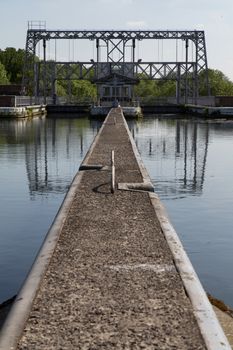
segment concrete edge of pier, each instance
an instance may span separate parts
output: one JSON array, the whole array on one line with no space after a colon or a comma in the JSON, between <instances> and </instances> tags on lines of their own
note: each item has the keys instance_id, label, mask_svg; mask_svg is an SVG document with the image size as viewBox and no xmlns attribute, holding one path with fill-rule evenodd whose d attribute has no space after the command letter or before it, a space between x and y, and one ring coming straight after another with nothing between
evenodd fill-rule
<instances>
[{"instance_id":1,"label":"concrete edge of pier","mask_svg":"<svg viewBox=\"0 0 233 350\"><path fill-rule=\"evenodd\" d=\"M56 246L58 240L64 223L69 212L76 190L80 183L83 172L81 171L76 175L53 223L45 239L33 265L16 299L1 331L0 338L0 350L13 350L17 348L17 344L22 333L41 282ZM159 220L161 227L174 258L175 265L181 277L186 292L190 299L198 325L203 337L206 346L208 350L232 349L231 348L204 291L198 278L194 270L174 229L169 221L167 214L161 203L159 198L156 194L149 192L151 203ZM150 178L140 156L127 124L125 125L143 178L143 182L152 186ZM102 131L104 124L103 125L91 146L82 164L86 165L94 147Z\"/></svg>"},{"instance_id":2,"label":"concrete edge of pier","mask_svg":"<svg viewBox=\"0 0 233 350\"><path fill-rule=\"evenodd\" d=\"M83 171L79 171L74 178L68 191L51 226L42 244L31 268L18 294L0 331L0 350L12 350L17 349L18 342L20 338L31 310L33 302L40 287L41 282L45 273L57 244L63 226L68 214L77 189L81 181L83 175ZM104 122L101 128L96 136L85 157L82 163L84 165L87 163L92 151L96 144L104 126Z\"/></svg>"}]
</instances>

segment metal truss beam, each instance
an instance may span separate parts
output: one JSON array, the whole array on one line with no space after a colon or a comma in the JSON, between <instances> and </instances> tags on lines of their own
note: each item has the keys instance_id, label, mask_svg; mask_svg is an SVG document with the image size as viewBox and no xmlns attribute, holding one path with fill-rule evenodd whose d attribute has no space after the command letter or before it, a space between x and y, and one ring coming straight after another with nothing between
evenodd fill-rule
<instances>
[{"instance_id":1,"label":"metal truss beam","mask_svg":"<svg viewBox=\"0 0 233 350\"><path fill-rule=\"evenodd\" d=\"M47 62L46 63L46 71L50 73L50 77L56 65L56 80L63 79L67 80L70 79L87 79L96 82L100 79L112 74L116 73L128 78L136 78L140 80L161 80L166 79L173 80L177 80L177 73L179 70L181 75L194 72L196 66L195 62L145 62L111 62L107 63L87 62ZM43 69L43 62L37 63L42 67L41 72Z\"/></svg>"},{"instance_id":2,"label":"metal truss beam","mask_svg":"<svg viewBox=\"0 0 233 350\"><path fill-rule=\"evenodd\" d=\"M45 40L58 39L83 39L96 40L94 39L111 40L117 39L126 40L135 39L139 40L148 39L183 39L181 40L189 39L195 41L200 40L204 38L204 31L194 30L188 31L190 30L105 30L101 31L95 30L57 30L30 29L28 32L28 37L38 42L39 41L45 39Z\"/></svg>"}]
</instances>

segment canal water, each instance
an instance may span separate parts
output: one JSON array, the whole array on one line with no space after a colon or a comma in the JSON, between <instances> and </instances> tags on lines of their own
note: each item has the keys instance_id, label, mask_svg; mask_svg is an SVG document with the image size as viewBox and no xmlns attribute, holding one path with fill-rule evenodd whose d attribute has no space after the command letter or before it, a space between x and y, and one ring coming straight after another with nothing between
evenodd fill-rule
<instances>
[{"instance_id":1,"label":"canal water","mask_svg":"<svg viewBox=\"0 0 233 350\"><path fill-rule=\"evenodd\" d=\"M128 123L144 162L150 174L156 190L167 209L170 218L191 260L206 291L233 307L233 282L231 270L233 263L233 180L233 158L231 152L233 145L233 121L202 121L194 119L173 118L155 116L136 121L130 120ZM65 118L39 118L31 120L0 120L0 197L0 303L16 294L31 265L49 227L87 150L102 123L86 118L73 119Z\"/></svg>"}]
</instances>

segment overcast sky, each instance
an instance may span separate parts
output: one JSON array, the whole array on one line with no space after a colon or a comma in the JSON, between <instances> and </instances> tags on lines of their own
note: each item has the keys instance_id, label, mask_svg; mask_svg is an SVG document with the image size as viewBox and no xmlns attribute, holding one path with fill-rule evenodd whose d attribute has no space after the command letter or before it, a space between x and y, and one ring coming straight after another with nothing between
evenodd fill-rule
<instances>
[{"instance_id":1,"label":"overcast sky","mask_svg":"<svg viewBox=\"0 0 233 350\"><path fill-rule=\"evenodd\" d=\"M222 70L221 71L233 80L233 0L65 0L0 0L0 48L4 49L8 47L24 48L26 38L27 22L33 20L45 20L47 29L149 29L153 30L162 29L174 29L178 30L185 29L189 30L198 29L205 30L208 59L208 64L210 68Z\"/></svg>"}]
</instances>

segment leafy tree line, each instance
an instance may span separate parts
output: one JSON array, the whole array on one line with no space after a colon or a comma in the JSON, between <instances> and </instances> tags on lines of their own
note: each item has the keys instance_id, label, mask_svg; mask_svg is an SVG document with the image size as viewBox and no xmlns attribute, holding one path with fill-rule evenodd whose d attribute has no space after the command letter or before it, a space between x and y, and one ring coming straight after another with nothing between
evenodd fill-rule
<instances>
[{"instance_id":1,"label":"leafy tree line","mask_svg":"<svg viewBox=\"0 0 233 350\"><path fill-rule=\"evenodd\" d=\"M22 80L23 67L24 61L25 49L17 49L10 47L3 50L0 49L0 84L20 84ZM141 80L137 86L135 86L135 95L140 96L154 97L161 96L174 96L176 93L176 82L173 80L156 81L150 80ZM69 88L67 80L63 80L63 77L59 77L56 88L57 88L57 95L65 97L70 89L72 95L75 96L96 98L96 86L89 81L85 80L72 80ZM209 69L209 78L211 89L211 95L215 96L218 95L233 95L233 82L219 70ZM205 83L205 73L201 72L199 76L199 89L200 95L207 95Z\"/></svg>"},{"instance_id":2,"label":"leafy tree line","mask_svg":"<svg viewBox=\"0 0 233 350\"><path fill-rule=\"evenodd\" d=\"M71 80L70 83L68 81L62 79L57 81L56 87L57 95L60 96L68 96L70 90L71 96L78 96L80 100L81 99L90 98L94 100L96 99L97 95L97 91L96 86L89 81L87 80ZM69 83L70 84L70 88L69 85Z\"/></svg>"},{"instance_id":3,"label":"leafy tree line","mask_svg":"<svg viewBox=\"0 0 233 350\"><path fill-rule=\"evenodd\" d=\"M156 97L165 96L176 96L176 81L174 80L141 80L135 89L135 94L138 96ZM208 74L211 91L211 95L214 96L220 95L233 96L233 82L225 75L221 71L214 69L208 69ZM199 75L198 79L199 81L199 92L200 96L207 96L208 94L206 83L206 74L203 70ZM191 75L187 77L191 80Z\"/></svg>"},{"instance_id":4,"label":"leafy tree line","mask_svg":"<svg viewBox=\"0 0 233 350\"><path fill-rule=\"evenodd\" d=\"M6 70L3 64L0 61L0 84L9 84L9 79L8 79Z\"/></svg>"},{"instance_id":5,"label":"leafy tree line","mask_svg":"<svg viewBox=\"0 0 233 350\"><path fill-rule=\"evenodd\" d=\"M0 80L0 83L3 84L9 83L16 84L20 84L22 80L23 64L24 60L24 56L25 50L21 49L15 50L17 49L13 48L9 47L4 50L0 50L0 62L3 66L0 70L2 73L6 75L8 81L4 81Z\"/></svg>"}]
</instances>

